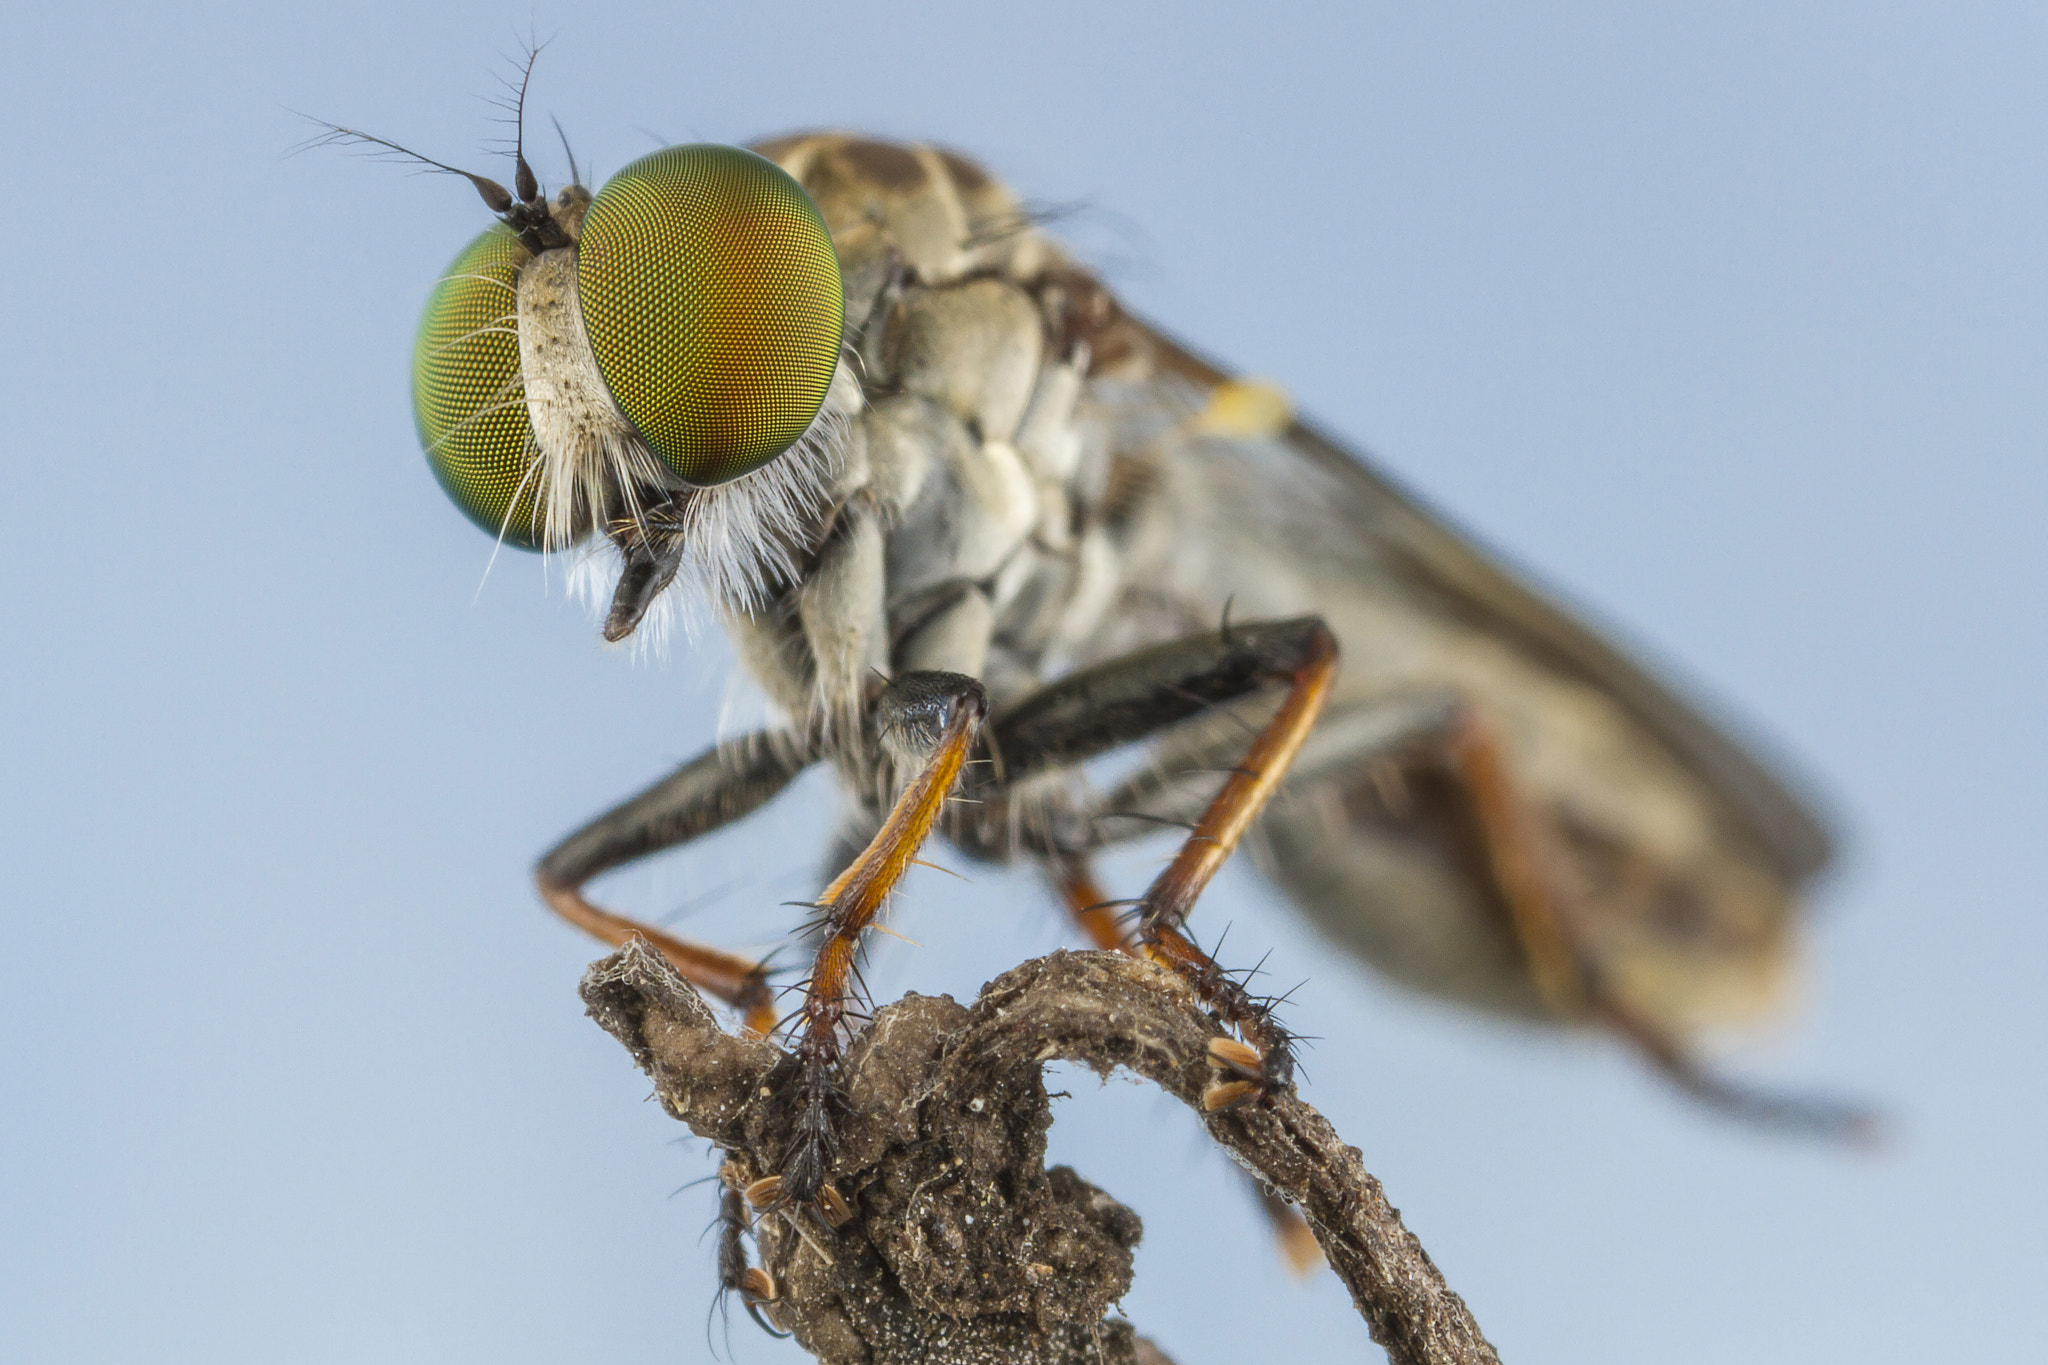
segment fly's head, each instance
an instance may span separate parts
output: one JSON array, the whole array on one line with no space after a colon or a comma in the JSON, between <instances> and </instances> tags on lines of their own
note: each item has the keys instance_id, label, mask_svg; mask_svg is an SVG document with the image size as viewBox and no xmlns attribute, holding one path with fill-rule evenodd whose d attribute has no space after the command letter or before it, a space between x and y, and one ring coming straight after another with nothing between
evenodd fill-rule
<instances>
[{"instance_id":1,"label":"fly's head","mask_svg":"<svg viewBox=\"0 0 2048 1365\"><path fill-rule=\"evenodd\" d=\"M632 635L657 597L681 576L727 609L746 609L791 576L823 519L844 413L825 404L840 362L844 307L839 265L825 221L803 188L772 162L741 148L708 144L667 147L631 162L594 193L575 180L548 196L519 147L512 189L353 130L333 128L326 139L371 144L468 179L498 220L464 247L430 294L415 344L412 383L416 421L430 470L457 508L502 543L539 551L610 546L618 571L603 632L610 641Z\"/></svg>"}]
</instances>

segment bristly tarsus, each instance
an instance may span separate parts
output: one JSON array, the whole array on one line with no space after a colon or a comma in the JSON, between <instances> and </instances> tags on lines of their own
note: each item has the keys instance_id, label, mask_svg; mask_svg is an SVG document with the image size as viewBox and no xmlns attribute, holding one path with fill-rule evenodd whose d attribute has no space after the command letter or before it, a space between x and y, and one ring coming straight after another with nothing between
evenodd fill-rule
<instances>
[{"instance_id":1,"label":"bristly tarsus","mask_svg":"<svg viewBox=\"0 0 2048 1365\"><path fill-rule=\"evenodd\" d=\"M766 1271L752 1265L747 1255L745 1241L749 1226L749 1208L743 1193L736 1183L737 1171L729 1163L720 1169L721 1190L717 1263L720 1303L726 1302L728 1295L737 1294L749 1315L762 1330L777 1338L786 1338L790 1333L775 1328L762 1314L759 1306L779 1298L773 1278Z\"/></svg>"}]
</instances>

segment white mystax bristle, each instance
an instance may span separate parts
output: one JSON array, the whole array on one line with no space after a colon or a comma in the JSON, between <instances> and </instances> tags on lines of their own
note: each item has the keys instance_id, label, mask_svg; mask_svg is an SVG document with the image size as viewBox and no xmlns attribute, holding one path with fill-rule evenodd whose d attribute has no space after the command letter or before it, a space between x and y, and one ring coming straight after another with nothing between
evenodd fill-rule
<instances>
[{"instance_id":1,"label":"white mystax bristle","mask_svg":"<svg viewBox=\"0 0 2048 1365\"><path fill-rule=\"evenodd\" d=\"M758 470L727 483L691 491L679 499L680 519L664 517L664 528L679 525L684 551L674 581L653 600L631 638L635 657L661 657L677 631L692 639L710 615L749 611L762 605L775 585L792 579L843 458L851 420L849 414L827 407L791 449ZM600 620L608 610L622 569L622 559L609 541L599 538L573 551L567 581L571 595L585 602ZM550 504L557 484L550 480Z\"/></svg>"}]
</instances>

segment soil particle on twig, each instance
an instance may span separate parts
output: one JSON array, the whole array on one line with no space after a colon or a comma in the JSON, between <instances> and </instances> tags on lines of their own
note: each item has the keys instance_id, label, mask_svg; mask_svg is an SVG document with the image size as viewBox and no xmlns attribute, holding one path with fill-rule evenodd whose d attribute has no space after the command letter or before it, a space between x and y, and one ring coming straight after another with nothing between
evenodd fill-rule
<instances>
[{"instance_id":1,"label":"soil particle on twig","mask_svg":"<svg viewBox=\"0 0 2048 1365\"><path fill-rule=\"evenodd\" d=\"M1398 1365L1471 1365L1496 1359L1461 1300L1452 1293L1351 1148L1292 1091L1217 1113L1202 1113L1201 1093L1214 1078L1206 1047L1218 1030L1177 978L1141 960L1107 953L1060 953L1019 966L988 985L973 1007L915 994L880 1010L843 1059L832 1186L850 1214L836 1227L819 1211L772 1204L756 1213L753 1239L778 1296L762 1309L829 1365L1084 1365L1163 1365L1166 1358L1110 1310L1131 1285L1132 1252L1142 1232L1138 1216L1067 1168L1043 1166L1051 1113L1041 1069L1050 1060L1074 1060L1104 1074L1123 1066L1187 1102L1237 1161L1302 1210L1373 1334ZM629 1048L670 1113L727 1153L727 1178L744 1185L776 1171L790 1119L779 1083L783 1054L770 1042L727 1035L703 1000L652 948L634 941L588 970L582 992L591 1016Z\"/></svg>"}]
</instances>

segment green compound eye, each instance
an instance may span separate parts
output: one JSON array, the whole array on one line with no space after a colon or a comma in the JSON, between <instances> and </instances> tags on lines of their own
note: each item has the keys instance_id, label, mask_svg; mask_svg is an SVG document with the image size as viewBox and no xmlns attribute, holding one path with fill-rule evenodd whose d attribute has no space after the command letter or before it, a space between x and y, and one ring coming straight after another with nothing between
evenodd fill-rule
<instances>
[{"instance_id":1,"label":"green compound eye","mask_svg":"<svg viewBox=\"0 0 2048 1365\"><path fill-rule=\"evenodd\" d=\"M605 185L587 211L578 246L578 292L592 351L615 401L674 472L692 485L707 486L739 478L780 455L800 438L822 406L840 351L844 303L837 257L820 212L796 182L765 158L731 146L695 145L663 149L629 164Z\"/></svg>"},{"instance_id":2,"label":"green compound eye","mask_svg":"<svg viewBox=\"0 0 2048 1365\"><path fill-rule=\"evenodd\" d=\"M459 254L431 295L418 333L413 362L413 393L416 422L429 465L446 494L479 526L510 544L537 550L542 548L542 485L537 471L528 476L536 451L522 384L516 313L517 278L530 253L502 223L484 232Z\"/></svg>"}]
</instances>

